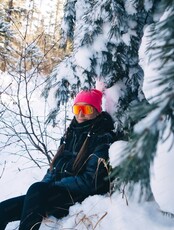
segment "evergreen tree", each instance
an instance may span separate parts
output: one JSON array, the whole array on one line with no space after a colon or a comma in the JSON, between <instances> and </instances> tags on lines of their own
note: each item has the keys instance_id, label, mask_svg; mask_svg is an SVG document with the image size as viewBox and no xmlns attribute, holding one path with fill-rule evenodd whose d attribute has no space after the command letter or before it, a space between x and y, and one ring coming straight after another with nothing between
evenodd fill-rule
<instances>
[{"instance_id":1,"label":"evergreen tree","mask_svg":"<svg viewBox=\"0 0 174 230\"><path fill-rule=\"evenodd\" d=\"M149 83L148 87L153 88L153 95L149 96L148 90L146 93L150 104L144 104L134 107L130 115L135 119L140 120L135 126L134 129L133 134L128 144L121 155L125 157L124 158L120 165L114 169L112 176L120 179L116 181L119 188L122 184L128 184L129 191L133 191L135 184L140 184L140 198L148 199L151 194L150 177L151 179L151 166L157 153L161 147L161 143L166 142L167 138L169 140L163 154L166 154L174 148L174 144L173 140L174 134L174 110L173 106L174 100L174 75L173 66L174 62L173 58L174 52L174 30L173 26L174 18L174 1L162 1L157 7L155 13L160 16L158 20L150 26L149 31L147 36L149 41L146 58L147 62L146 66L151 64L153 72L145 72L146 78L149 78ZM166 170L170 170L169 169L166 164ZM168 190L169 188L165 187L164 189Z\"/></svg>"},{"instance_id":2,"label":"evergreen tree","mask_svg":"<svg viewBox=\"0 0 174 230\"><path fill-rule=\"evenodd\" d=\"M0 68L3 70L5 69L5 65L7 57L7 52L5 51L9 48L8 45L9 41L13 39L14 34L11 28L10 27L10 23L6 20L6 16L5 9L0 4L1 9L0 14L0 56L1 64Z\"/></svg>"},{"instance_id":3,"label":"evergreen tree","mask_svg":"<svg viewBox=\"0 0 174 230\"><path fill-rule=\"evenodd\" d=\"M104 82L106 88L112 87L113 85L118 84L120 89L120 97L115 109L114 119L117 130L123 131L129 124L125 124L127 117L127 111L132 103L143 101L144 97L141 89L143 78L143 71L139 64L138 52L141 41L144 26L152 21L151 15L152 7L151 1L147 1L146 7L143 1L124 1L106 0L100 1L80 0L76 1L68 0L65 5L61 32L62 38L61 44L64 48L70 41L72 44L72 53L60 63L52 72L48 80L44 94L48 97L48 91L53 88L58 96L64 91L64 82L68 82L67 86L70 93L65 97L56 98L57 106L50 115L50 118L54 119L59 108L62 99L68 100L69 97L74 95L81 88L89 88L94 87L97 78Z\"/></svg>"}]
</instances>

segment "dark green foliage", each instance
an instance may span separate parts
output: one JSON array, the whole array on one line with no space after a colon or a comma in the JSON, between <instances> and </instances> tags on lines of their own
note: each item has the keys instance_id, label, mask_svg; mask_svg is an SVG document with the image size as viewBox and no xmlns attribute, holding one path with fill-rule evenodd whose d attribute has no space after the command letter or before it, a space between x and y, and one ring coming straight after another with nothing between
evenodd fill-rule
<instances>
[{"instance_id":1,"label":"dark green foliage","mask_svg":"<svg viewBox=\"0 0 174 230\"><path fill-rule=\"evenodd\" d=\"M2 10L1 9L0 16L0 60L4 60L3 61L7 58L7 54L6 49L9 50L9 49L8 45L10 40L14 37L14 33L10 27L10 23L9 22L5 20L5 12L4 15Z\"/></svg>"},{"instance_id":2,"label":"dark green foliage","mask_svg":"<svg viewBox=\"0 0 174 230\"><path fill-rule=\"evenodd\" d=\"M150 168L156 155L157 147L160 141L166 142L165 141L174 134L174 72L173 67L174 61L173 57L174 47L174 40L172 39L174 34L174 28L173 26L174 20L173 6L171 2L170 10L168 9L169 15L159 22L157 22L151 27L151 31L149 35L151 39L148 50L147 55L149 55L149 59L152 63L157 60L155 67L156 73L156 77L152 82L154 86L154 90L157 90L156 94L150 99L151 103L144 103L133 106L131 110L129 110L129 120L134 120L136 124L129 136L129 143L127 148L122 153L123 160L120 165L113 170L112 176L117 178L117 188L124 184L130 185L130 191L132 191L136 183L141 183L141 191L145 191L146 196L145 199L147 199L151 193L150 182ZM173 146L173 140L165 150L163 154L166 154ZM166 130L168 131L166 136Z\"/></svg>"},{"instance_id":3,"label":"dark green foliage","mask_svg":"<svg viewBox=\"0 0 174 230\"><path fill-rule=\"evenodd\" d=\"M64 13L63 20L66 22L68 29L66 32L63 30L61 30L62 38L63 38L61 44L60 42L60 47L62 47L62 48L66 46L66 43L68 39L71 41L73 41L74 33L74 25L76 16L75 11L75 6L76 0L72 0L74 1L67 1L64 7Z\"/></svg>"},{"instance_id":4,"label":"dark green foliage","mask_svg":"<svg viewBox=\"0 0 174 230\"><path fill-rule=\"evenodd\" d=\"M68 89L69 82L65 79L62 79L62 81L57 83L58 87L55 93L55 98L57 98L57 102L55 108L51 111L50 112L46 121L46 123L48 123L52 122L53 126L57 125L56 124L56 118L57 114L59 111L61 103L63 104L63 105L67 103L70 96L70 93ZM49 90L50 90L49 84L47 84L47 90L44 91L42 95L46 97L44 98L47 98Z\"/></svg>"}]
</instances>

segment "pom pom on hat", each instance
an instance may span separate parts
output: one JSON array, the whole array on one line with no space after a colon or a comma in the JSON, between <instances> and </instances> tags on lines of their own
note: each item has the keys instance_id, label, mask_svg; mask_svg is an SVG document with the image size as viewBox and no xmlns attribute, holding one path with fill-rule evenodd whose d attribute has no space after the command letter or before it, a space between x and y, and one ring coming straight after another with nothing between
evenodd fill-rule
<instances>
[{"instance_id":1,"label":"pom pom on hat","mask_svg":"<svg viewBox=\"0 0 174 230\"><path fill-rule=\"evenodd\" d=\"M74 104L81 102L83 102L91 105L96 108L99 113L102 111L102 92L96 89L92 89L87 91L84 90L80 91L76 96L74 100Z\"/></svg>"}]
</instances>

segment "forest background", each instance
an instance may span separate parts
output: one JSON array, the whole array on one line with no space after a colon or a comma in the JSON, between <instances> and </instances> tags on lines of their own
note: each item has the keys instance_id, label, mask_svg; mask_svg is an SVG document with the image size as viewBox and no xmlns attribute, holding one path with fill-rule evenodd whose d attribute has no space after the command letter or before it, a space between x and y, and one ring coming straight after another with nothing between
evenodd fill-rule
<instances>
[{"instance_id":1,"label":"forest background","mask_svg":"<svg viewBox=\"0 0 174 230\"><path fill-rule=\"evenodd\" d=\"M1 129L0 152L0 183L4 190L1 195L1 199L24 192L29 184L36 180L41 179L41 171L47 168L59 144L59 140L71 119L70 107L72 99L81 88L87 88L96 87L104 92L104 109L110 113L114 120L115 130L121 138L112 146L110 156L113 169L111 176L114 181L114 194L119 193L127 200L131 194L137 197L137 202L147 202L154 201L159 207L159 212L173 218L174 206L172 178L174 166L173 160L174 116L173 108L174 92L174 74L173 70L174 38L173 24L174 20L173 1L162 0L158 1L145 0L119 1L62 1L37 1L20 1L8 0L0 3L0 67L1 71L0 88L0 125ZM22 180L12 192L6 189L13 184L14 171L18 174L25 175L26 180ZM166 228L174 229L170 221L165 223ZM28 171L33 172L29 180ZM125 225L124 221L119 220L120 225ZM131 223L127 220L127 227ZM122 226L123 230L128 229ZM160 229L165 229L163 225Z\"/></svg>"}]
</instances>

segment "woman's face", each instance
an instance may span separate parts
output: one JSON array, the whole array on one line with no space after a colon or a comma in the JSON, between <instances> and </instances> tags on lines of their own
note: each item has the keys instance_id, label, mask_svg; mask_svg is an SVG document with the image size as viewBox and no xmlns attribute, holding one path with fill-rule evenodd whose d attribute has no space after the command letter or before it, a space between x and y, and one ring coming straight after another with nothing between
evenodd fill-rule
<instances>
[{"instance_id":1,"label":"woman's face","mask_svg":"<svg viewBox=\"0 0 174 230\"><path fill-rule=\"evenodd\" d=\"M78 123L81 123L86 121L89 120L96 118L99 114L99 113L92 105L93 111L93 113L89 114L85 114L82 110L81 108L79 111L79 113L74 115ZM88 104L81 102L80 103L76 103L76 105L88 105ZM90 104L89 106L91 106Z\"/></svg>"}]
</instances>

